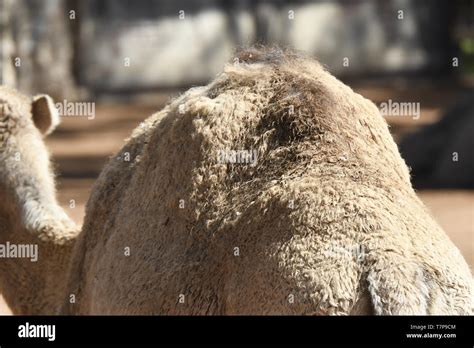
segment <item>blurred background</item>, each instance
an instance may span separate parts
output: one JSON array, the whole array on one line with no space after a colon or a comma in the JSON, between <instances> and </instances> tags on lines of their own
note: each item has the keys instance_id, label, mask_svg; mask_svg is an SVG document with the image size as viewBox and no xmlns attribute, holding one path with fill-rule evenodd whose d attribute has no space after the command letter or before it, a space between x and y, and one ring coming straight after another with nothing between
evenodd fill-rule
<instances>
[{"instance_id":1,"label":"blurred background","mask_svg":"<svg viewBox=\"0 0 474 348\"><path fill-rule=\"evenodd\" d=\"M49 93L62 108L62 125L47 140L58 176L58 191L61 204L78 223L82 223L84 208L92 185L109 157L120 149L131 130L152 113L160 109L172 98L190 87L207 83L220 72L236 48L256 44L271 44L305 51L323 63L329 71L382 109L403 155L412 171L413 181L419 195L461 251L470 265L474 265L474 0L354 0L324 1L289 0L134 0L0 0L0 83L15 87L27 94ZM8 308L0 303L0 313L9 313Z\"/></svg>"}]
</instances>

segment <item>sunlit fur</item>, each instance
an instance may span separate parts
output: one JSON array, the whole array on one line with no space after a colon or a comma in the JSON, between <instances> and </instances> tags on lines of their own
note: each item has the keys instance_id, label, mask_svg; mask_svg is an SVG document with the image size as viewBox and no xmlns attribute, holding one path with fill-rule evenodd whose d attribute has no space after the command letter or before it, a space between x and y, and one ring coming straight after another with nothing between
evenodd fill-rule
<instances>
[{"instance_id":1,"label":"sunlit fur","mask_svg":"<svg viewBox=\"0 0 474 348\"><path fill-rule=\"evenodd\" d=\"M47 108L36 108L36 113L32 113L33 106L37 102L49 101L43 105L52 105L47 96L40 96L34 100L23 95L12 89L0 86L0 244L25 244L38 245L38 261L32 263L30 259L12 258L0 258L0 291L15 314L48 314L57 313L59 304L64 297L65 284L68 277L68 267L75 238L79 230L57 203L55 192L54 177L50 166L49 155L43 141L43 136L35 126L33 119L39 124L43 125L43 130L46 135L53 130L59 121L50 118L58 116Z\"/></svg>"},{"instance_id":2,"label":"sunlit fur","mask_svg":"<svg viewBox=\"0 0 474 348\"><path fill-rule=\"evenodd\" d=\"M209 85L189 90L138 127L122 150L110 160L96 183L88 203L84 227L76 251L69 292L76 294L77 303L65 302L64 313L83 314L466 314L471 311L473 286L469 268L458 250L430 215L412 189L408 171L389 132L386 122L373 103L353 91L330 74L317 62L296 53L273 49L248 49L240 52ZM221 150L257 150L257 165L220 163L217 156Z\"/></svg>"}]
</instances>

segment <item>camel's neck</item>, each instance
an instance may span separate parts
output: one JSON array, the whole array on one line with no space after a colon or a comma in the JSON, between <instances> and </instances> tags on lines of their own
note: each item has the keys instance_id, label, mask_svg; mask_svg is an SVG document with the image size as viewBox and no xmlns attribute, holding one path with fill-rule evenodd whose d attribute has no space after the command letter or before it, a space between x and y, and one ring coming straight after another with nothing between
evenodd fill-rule
<instances>
[{"instance_id":1,"label":"camel's neck","mask_svg":"<svg viewBox=\"0 0 474 348\"><path fill-rule=\"evenodd\" d=\"M3 233L0 233L0 291L14 314L55 314L66 296L65 289L68 278L69 265L78 229L76 225L67 218L55 220L48 218L55 215L47 215L35 219L35 231L25 228L20 217L24 212L11 210L9 215L0 217ZM45 211L62 209L55 206L44 208Z\"/></svg>"},{"instance_id":2,"label":"camel's neck","mask_svg":"<svg viewBox=\"0 0 474 348\"><path fill-rule=\"evenodd\" d=\"M65 287L67 281L69 264L78 229L57 203L54 186L54 177L49 167L49 157L41 138L30 134L23 134L21 141L15 141L14 137L8 144L8 148L0 152L0 161L3 165L0 170L0 290L13 312L20 314L51 314L56 312L59 305L63 302ZM15 152L22 155L16 157Z\"/></svg>"}]
</instances>

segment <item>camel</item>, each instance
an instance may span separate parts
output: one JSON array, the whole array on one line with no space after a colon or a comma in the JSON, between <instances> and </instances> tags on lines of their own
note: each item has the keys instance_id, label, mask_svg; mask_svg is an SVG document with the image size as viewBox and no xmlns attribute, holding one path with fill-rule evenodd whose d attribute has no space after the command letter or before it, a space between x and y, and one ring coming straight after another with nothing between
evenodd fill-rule
<instances>
[{"instance_id":1,"label":"camel","mask_svg":"<svg viewBox=\"0 0 474 348\"><path fill-rule=\"evenodd\" d=\"M198 315L268 314L334 315L470 314L472 306L473 284L470 271L462 256L416 195L411 185L409 172L389 132L386 122L374 104L353 91L326 71L319 63L301 54L276 48L242 50L215 80L204 86L190 89L139 125L120 152L109 161L95 184L87 205L85 221L73 254L67 291L75 300L64 299L61 314L141 314Z\"/></svg>"},{"instance_id":2,"label":"camel","mask_svg":"<svg viewBox=\"0 0 474 348\"><path fill-rule=\"evenodd\" d=\"M474 165L472 152L474 147L474 141L472 135L474 131L474 110L473 93L471 92L457 99L455 105L448 108L438 122L424 127L419 130L404 137L400 144L400 150L405 160L411 169L412 181L415 188L463 188L470 189L474 188Z\"/></svg>"},{"instance_id":3,"label":"camel","mask_svg":"<svg viewBox=\"0 0 474 348\"><path fill-rule=\"evenodd\" d=\"M48 122L36 121L36 110L44 110L48 100L39 108L29 99L20 100L25 110L17 113L7 112L5 120L23 120L24 127L35 134L28 141L6 134L11 141L2 142L2 194L11 197L2 214L2 240L31 241L41 246L40 259L37 264L16 259L0 261L0 288L16 313L101 314L226 315L240 314L327 315L468 314L472 311L473 282L469 268L458 250L430 215L411 187L409 172L388 130L387 124L373 103L359 95L327 72L319 63L300 54L275 48L261 49L242 50L209 85L190 89L139 125L119 153L112 157L95 183L86 208L86 215L81 234L55 203L53 177L47 166L47 154L33 125L48 132ZM12 151L35 140L42 157L11 164ZM29 172L26 164L39 168Z\"/></svg>"},{"instance_id":4,"label":"camel","mask_svg":"<svg viewBox=\"0 0 474 348\"><path fill-rule=\"evenodd\" d=\"M54 177L51 170L48 153L42 138L52 132L59 122L59 117L51 99L45 95L40 95L32 99L10 88L1 86L0 92L0 249L2 256L0 260L0 291L14 314L57 314L64 295L68 278L69 261L79 228L73 223L58 204L55 195ZM28 258L30 249L36 253L34 258Z\"/></svg>"}]
</instances>

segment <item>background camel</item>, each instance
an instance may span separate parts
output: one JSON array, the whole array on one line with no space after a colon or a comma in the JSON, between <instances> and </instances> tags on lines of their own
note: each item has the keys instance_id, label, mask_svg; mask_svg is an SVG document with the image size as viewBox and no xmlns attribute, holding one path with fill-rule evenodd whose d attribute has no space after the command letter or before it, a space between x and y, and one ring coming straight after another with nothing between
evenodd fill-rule
<instances>
[{"instance_id":1,"label":"background camel","mask_svg":"<svg viewBox=\"0 0 474 348\"><path fill-rule=\"evenodd\" d=\"M66 301L62 312L73 314L451 314L467 314L471 311L472 281L470 271L458 250L431 217L411 187L409 174L383 119L375 106L330 75L315 61L277 50L246 50L209 85L190 90L139 126L121 152L111 159L96 183L88 203L84 225L75 250L68 293L75 295L76 302ZM255 152L256 163L235 163L235 151Z\"/></svg>"},{"instance_id":2,"label":"background camel","mask_svg":"<svg viewBox=\"0 0 474 348\"><path fill-rule=\"evenodd\" d=\"M38 254L36 263L28 258L4 257L0 258L0 291L15 314L46 314L57 313L57 308L62 298L68 270L70 255L78 229L59 206L56 201L53 175L50 166L48 153L43 143L42 137L50 133L59 123L59 117L49 97L39 96L32 99L6 87L0 87L0 244L4 249L10 246L28 245L37 246Z\"/></svg>"},{"instance_id":3,"label":"background camel","mask_svg":"<svg viewBox=\"0 0 474 348\"><path fill-rule=\"evenodd\" d=\"M446 111L445 115L437 122L405 137L400 144L400 150L411 170L415 187L435 187L474 188L474 163L473 158L474 140L472 136L474 132L474 105L473 98L474 94L472 91L458 99L454 105Z\"/></svg>"}]
</instances>

